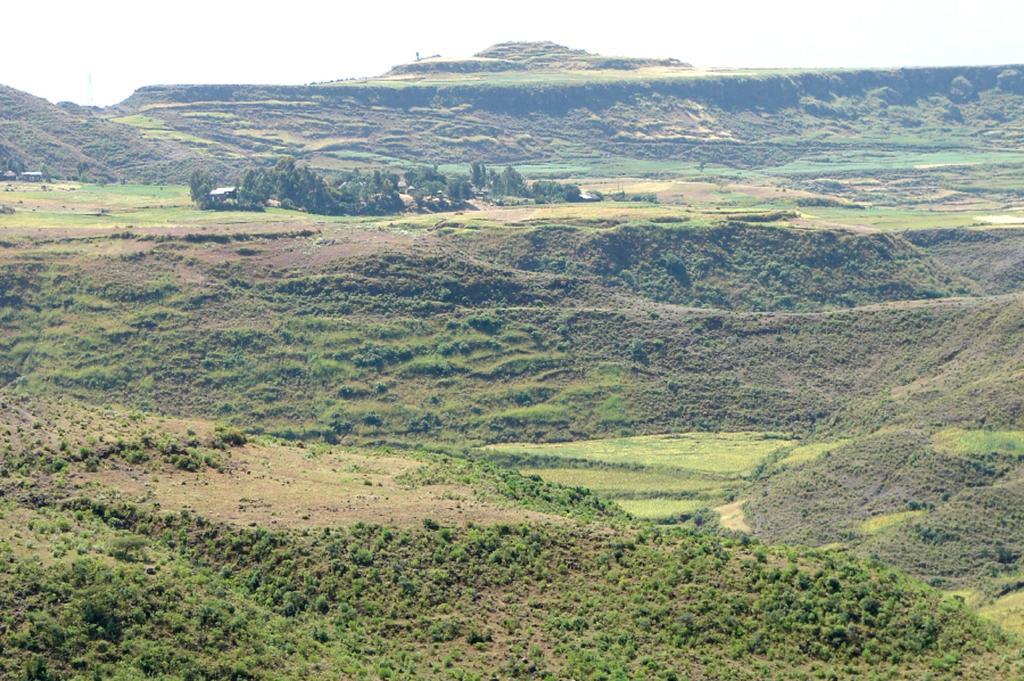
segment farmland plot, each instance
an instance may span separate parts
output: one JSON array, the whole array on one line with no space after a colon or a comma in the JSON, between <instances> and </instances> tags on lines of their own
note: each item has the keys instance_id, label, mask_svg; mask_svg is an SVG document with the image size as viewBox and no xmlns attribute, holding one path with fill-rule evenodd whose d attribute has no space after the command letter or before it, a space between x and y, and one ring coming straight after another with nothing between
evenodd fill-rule
<instances>
[{"instance_id":1,"label":"farmland plot","mask_svg":"<svg viewBox=\"0 0 1024 681\"><path fill-rule=\"evenodd\" d=\"M703 511L731 502L757 467L770 458L790 450L796 443L782 435L757 432L735 432L731 433L689 433L621 438L547 444L505 444L488 446L483 450L493 456L499 456L517 466L521 472L565 485L585 487L612 498L627 512L639 518L661 522L681 522L701 516Z\"/></svg>"}]
</instances>

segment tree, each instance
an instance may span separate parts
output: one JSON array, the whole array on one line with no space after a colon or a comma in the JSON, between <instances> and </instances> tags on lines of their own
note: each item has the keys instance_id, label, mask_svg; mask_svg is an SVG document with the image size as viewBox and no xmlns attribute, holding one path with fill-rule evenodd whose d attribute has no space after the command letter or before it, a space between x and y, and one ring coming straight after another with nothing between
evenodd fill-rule
<instances>
[{"instance_id":1,"label":"tree","mask_svg":"<svg viewBox=\"0 0 1024 681\"><path fill-rule=\"evenodd\" d=\"M493 187L495 195L500 196L527 196L527 189L522 175L511 166L507 166L500 176L496 176L496 180Z\"/></svg>"},{"instance_id":2,"label":"tree","mask_svg":"<svg viewBox=\"0 0 1024 681\"><path fill-rule=\"evenodd\" d=\"M471 183L478 189L485 189L488 184L488 176L487 169L484 163L480 162L473 162L471 165Z\"/></svg>"},{"instance_id":3,"label":"tree","mask_svg":"<svg viewBox=\"0 0 1024 681\"><path fill-rule=\"evenodd\" d=\"M578 186L573 184L565 184L549 180L538 180L531 184L526 194L538 203L573 202L578 202L582 200L582 192Z\"/></svg>"},{"instance_id":4,"label":"tree","mask_svg":"<svg viewBox=\"0 0 1024 681\"><path fill-rule=\"evenodd\" d=\"M259 169L249 169L244 173L236 191L236 200L239 210L262 210L274 193L273 181L266 171Z\"/></svg>"},{"instance_id":5,"label":"tree","mask_svg":"<svg viewBox=\"0 0 1024 681\"><path fill-rule=\"evenodd\" d=\"M144 537L134 536L115 537L110 544L110 555L118 560L129 562L136 562L144 559L145 555L145 549L148 543Z\"/></svg>"},{"instance_id":6,"label":"tree","mask_svg":"<svg viewBox=\"0 0 1024 681\"><path fill-rule=\"evenodd\" d=\"M469 180L463 176L456 176L449 179L447 185L447 193L452 202L458 204L473 197L473 186Z\"/></svg>"},{"instance_id":7,"label":"tree","mask_svg":"<svg viewBox=\"0 0 1024 681\"><path fill-rule=\"evenodd\" d=\"M201 170L197 170L191 175L189 184L191 199L199 209L203 210L208 209L211 205L210 193L214 187L214 180L209 174Z\"/></svg>"}]
</instances>

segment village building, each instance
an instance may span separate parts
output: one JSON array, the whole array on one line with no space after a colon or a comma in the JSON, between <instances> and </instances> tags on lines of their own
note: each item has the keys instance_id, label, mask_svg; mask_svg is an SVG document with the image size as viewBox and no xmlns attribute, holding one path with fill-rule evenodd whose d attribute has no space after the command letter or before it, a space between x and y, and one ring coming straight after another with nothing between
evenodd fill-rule
<instances>
[{"instance_id":1,"label":"village building","mask_svg":"<svg viewBox=\"0 0 1024 681\"><path fill-rule=\"evenodd\" d=\"M44 180L44 173L37 171L28 171L20 173L19 177L22 181L35 182L40 182Z\"/></svg>"},{"instance_id":2,"label":"village building","mask_svg":"<svg viewBox=\"0 0 1024 681\"><path fill-rule=\"evenodd\" d=\"M221 203L237 198L237 188L234 186L217 187L210 191L209 196L212 203Z\"/></svg>"}]
</instances>

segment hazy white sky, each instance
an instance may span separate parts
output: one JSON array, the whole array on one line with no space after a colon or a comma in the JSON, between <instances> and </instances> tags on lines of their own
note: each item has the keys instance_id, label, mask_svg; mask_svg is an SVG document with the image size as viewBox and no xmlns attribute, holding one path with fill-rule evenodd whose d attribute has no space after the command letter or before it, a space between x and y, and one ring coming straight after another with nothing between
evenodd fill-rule
<instances>
[{"instance_id":1,"label":"hazy white sky","mask_svg":"<svg viewBox=\"0 0 1024 681\"><path fill-rule=\"evenodd\" d=\"M43 3L6 0L0 14L0 82L50 99L105 105L119 102L141 85L164 83L300 83L379 74L395 64L411 61L416 53L464 57L499 41L545 39L610 55L674 57L702 66L871 66L1024 63L1024 3L1020 0L863 0L841 3L816 0L661 2L638 0L617 3L516 0L358 2L183 0L155 3L138 0L47 0Z\"/></svg>"}]
</instances>

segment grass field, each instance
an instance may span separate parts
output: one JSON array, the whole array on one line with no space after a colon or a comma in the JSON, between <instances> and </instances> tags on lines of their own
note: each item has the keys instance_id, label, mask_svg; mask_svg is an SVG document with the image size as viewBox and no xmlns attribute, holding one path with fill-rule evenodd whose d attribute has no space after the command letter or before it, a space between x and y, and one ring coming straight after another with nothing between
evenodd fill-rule
<instances>
[{"instance_id":1,"label":"grass field","mask_svg":"<svg viewBox=\"0 0 1024 681\"><path fill-rule=\"evenodd\" d=\"M886 529L922 516L925 512L921 510L913 510L886 514L875 516L865 521L861 525L861 531L865 534L875 534Z\"/></svg>"},{"instance_id":2,"label":"grass field","mask_svg":"<svg viewBox=\"0 0 1024 681\"><path fill-rule=\"evenodd\" d=\"M707 508L708 500L704 499L679 499L659 497L655 497L647 499L619 499L616 503L625 511L634 517L645 520L664 522L673 520L678 517L684 518L703 508Z\"/></svg>"},{"instance_id":3,"label":"grass field","mask_svg":"<svg viewBox=\"0 0 1024 681\"><path fill-rule=\"evenodd\" d=\"M796 465L816 460L827 453L840 448L851 441L846 439L829 442L812 443L798 446L792 449L782 458L777 463L781 465Z\"/></svg>"},{"instance_id":4,"label":"grass field","mask_svg":"<svg viewBox=\"0 0 1024 681\"><path fill-rule=\"evenodd\" d=\"M843 173L881 172L895 170L926 170L961 166L1017 164L1024 163L1024 153L1017 151L1003 151L949 150L934 152L922 152L911 148L865 154L861 151L841 155L837 154L821 160L807 159L774 167L765 172L774 175L814 175L820 177Z\"/></svg>"},{"instance_id":5,"label":"grass field","mask_svg":"<svg viewBox=\"0 0 1024 681\"><path fill-rule=\"evenodd\" d=\"M493 205L447 213L408 214L373 217L324 216L272 208L260 212L200 211L193 206L185 185L49 183L8 183L0 191L0 205L14 209L13 213L0 212L0 228L101 228L191 226L284 223L307 224L357 224L370 228L459 231L472 232L486 229L558 224L600 230L624 224L657 224L702 227L738 222L817 230L842 229L857 232L894 232L913 229L1012 227L1024 221L1024 214L999 201L977 197L960 205L908 205L898 196L886 198L886 205L804 206L799 202L814 198L832 200L827 195L790 188L763 174L747 173L716 181L698 174L691 176L677 168L664 168L674 179L642 179L643 168L571 168L555 169L523 165L518 168L529 176L540 177L550 173L568 176L585 187L612 195L622 192L628 197L654 196L658 202L606 200L598 203L501 206ZM465 172L465 166L451 166L450 171Z\"/></svg>"},{"instance_id":6,"label":"grass field","mask_svg":"<svg viewBox=\"0 0 1024 681\"><path fill-rule=\"evenodd\" d=\"M546 480L571 487L584 487L605 495L622 497L632 495L638 496L654 494L667 495L698 495L728 489L736 484L727 478L718 479L694 476L686 472L654 469L640 470L629 468L544 468L538 467L519 469L525 475L537 475Z\"/></svg>"},{"instance_id":7,"label":"grass field","mask_svg":"<svg viewBox=\"0 0 1024 681\"><path fill-rule=\"evenodd\" d=\"M140 114L110 119L114 122L132 126L141 130L144 137L151 139L171 140L193 145L203 146L216 144L211 141L202 139L194 135L169 128L164 120Z\"/></svg>"},{"instance_id":8,"label":"grass field","mask_svg":"<svg viewBox=\"0 0 1024 681\"><path fill-rule=\"evenodd\" d=\"M793 443L784 437L767 433L740 432L736 433L691 433L632 437L575 442L531 445L525 444L494 445L484 448L489 451L566 459L602 465L665 468L691 472L727 475L741 475L749 472L769 455Z\"/></svg>"},{"instance_id":9,"label":"grass field","mask_svg":"<svg viewBox=\"0 0 1024 681\"><path fill-rule=\"evenodd\" d=\"M989 454L998 454L1019 457L1024 457L1024 431L967 430L957 429L949 429L938 432L933 438L933 442L937 449L945 453L962 456L983 456Z\"/></svg>"},{"instance_id":10,"label":"grass field","mask_svg":"<svg viewBox=\"0 0 1024 681\"><path fill-rule=\"evenodd\" d=\"M987 211L975 209L962 211L939 211L927 208L915 208L899 206L879 206L862 209L838 208L808 208L803 211L805 219L822 227L828 225L884 231L895 231L913 229L964 228L983 225L979 214Z\"/></svg>"},{"instance_id":11,"label":"grass field","mask_svg":"<svg viewBox=\"0 0 1024 681\"><path fill-rule=\"evenodd\" d=\"M109 184L105 185L59 182L45 185L20 183L5 185L7 189L0 191L0 204L15 209L11 214L0 213L0 228L104 228L231 225L253 225L277 223L303 223L344 222L347 218L334 218L272 208L259 212L225 211L200 211L192 203L186 186L172 185Z\"/></svg>"},{"instance_id":12,"label":"grass field","mask_svg":"<svg viewBox=\"0 0 1024 681\"><path fill-rule=\"evenodd\" d=\"M979 614L998 623L1006 630L1016 634L1024 636L1024 591L1019 591L997 599L978 609Z\"/></svg>"},{"instance_id":13,"label":"grass field","mask_svg":"<svg viewBox=\"0 0 1024 681\"><path fill-rule=\"evenodd\" d=\"M528 463L519 467L521 472L564 485L585 487L612 498L628 513L642 519L664 522L690 518L696 511L724 505L743 486L745 477L769 457L794 444L792 440L769 433L740 432L736 433L689 433L536 445L522 444L494 445L485 447L483 451Z\"/></svg>"},{"instance_id":14,"label":"grass field","mask_svg":"<svg viewBox=\"0 0 1024 681\"><path fill-rule=\"evenodd\" d=\"M396 527L416 527L425 515L445 524L511 522L525 519L553 520L541 514L505 509L491 501L482 501L470 484L407 484L426 463L412 459L332 448L302 449L262 441L235 450L223 471L199 476L181 470L161 470L140 481L130 470L115 468L94 473L84 472L68 477L70 486L87 490L115 489L137 498L150 500L163 509L197 513L214 521L244 527L254 525L285 528L348 526L358 522L383 522Z\"/></svg>"}]
</instances>

